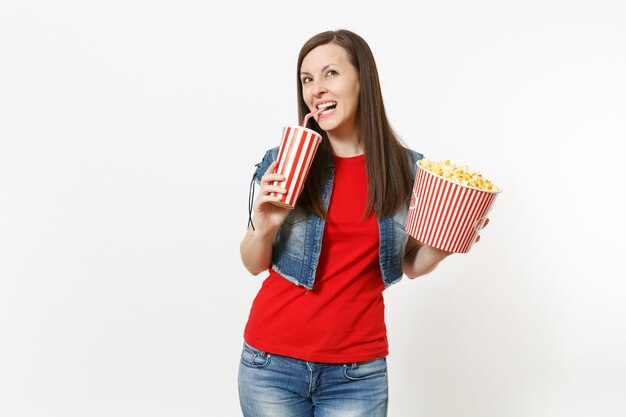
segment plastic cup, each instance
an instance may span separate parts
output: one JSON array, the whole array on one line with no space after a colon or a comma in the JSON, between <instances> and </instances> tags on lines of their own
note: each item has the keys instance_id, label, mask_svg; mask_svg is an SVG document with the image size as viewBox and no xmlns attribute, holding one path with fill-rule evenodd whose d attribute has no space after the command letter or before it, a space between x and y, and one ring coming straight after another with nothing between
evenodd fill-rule
<instances>
[{"instance_id":1,"label":"plastic cup","mask_svg":"<svg viewBox=\"0 0 626 417\"><path fill-rule=\"evenodd\" d=\"M497 196L501 191L488 191L459 184L439 176L422 167L418 161L416 176L406 226L407 233L424 244L446 251L456 253L467 253L471 248L480 230L483 226Z\"/></svg>"},{"instance_id":2,"label":"plastic cup","mask_svg":"<svg viewBox=\"0 0 626 417\"><path fill-rule=\"evenodd\" d=\"M300 126L284 126L278 155L276 173L282 174L286 177L285 181L275 181L273 185L278 185L287 189L287 193L284 194L274 193L270 195L279 196L280 200L272 203L279 206L293 209L304 187L305 180L307 176L315 154L322 139L320 134L310 129Z\"/></svg>"}]
</instances>

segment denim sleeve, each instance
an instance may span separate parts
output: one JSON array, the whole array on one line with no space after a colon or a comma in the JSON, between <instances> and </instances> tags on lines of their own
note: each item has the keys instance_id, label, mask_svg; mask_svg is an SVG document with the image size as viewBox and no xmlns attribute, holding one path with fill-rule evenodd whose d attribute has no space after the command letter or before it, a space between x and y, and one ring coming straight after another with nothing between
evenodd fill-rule
<instances>
[{"instance_id":1,"label":"denim sleeve","mask_svg":"<svg viewBox=\"0 0 626 417\"><path fill-rule=\"evenodd\" d=\"M417 161L421 160L424 156L422 154L415 151L409 149L409 160L411 176L413 178L415 177L417 168L416 165Z\"/></svg>"},{"instance_id":2,"label":"denim sleeve","mask_svg":"<svg viewBox=\"0 0 626 417\"><path fill-rule=\"evenodd\" d=\"M256 168L254 173L253 178L256 183L260 185L261 178L265 173L268 169L269 165L277 159L278 151L278 147L270 149L266 152L262 160L257 165L256 163Z\"/></svg>"}]
</instances>

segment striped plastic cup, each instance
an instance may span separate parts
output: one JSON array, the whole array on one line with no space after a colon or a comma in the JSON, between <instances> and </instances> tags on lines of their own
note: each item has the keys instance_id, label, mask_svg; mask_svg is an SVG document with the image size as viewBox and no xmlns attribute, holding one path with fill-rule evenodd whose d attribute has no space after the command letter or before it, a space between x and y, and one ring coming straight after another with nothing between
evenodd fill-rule
<instances>
[{"instance_id":1,"label":"striped plastic cup","mask_svg":"<svg viewBox=\"0 0 626 417\"><path fill-rule=\"evenodd\" d=\"M278 155L276 172L285 176L286 180L281 182L275 181L273 185L279 185L287 189L287 193L284 194L272 193L272 195L281 197L280 201L271 203L279 206L289 208L294 208L304 186L305 180L313 160L316 151L322 139L320 134L307 128L299 126L284 126Z\"/></svg>"},{"instance_id":2,"label":"striped plastic cup","mask_svg":"<svg viewBox=\"0 0 626 417\"><path fill-rule=\"evenodd\" d=\"M459 184L439 176L422 167L418 161L416 176L406 226L407 233L424 244L449 252L460 253L468 253L480 230L484 224L496 198L500 191L488 191Z\"/></svg>"}]
</instances>

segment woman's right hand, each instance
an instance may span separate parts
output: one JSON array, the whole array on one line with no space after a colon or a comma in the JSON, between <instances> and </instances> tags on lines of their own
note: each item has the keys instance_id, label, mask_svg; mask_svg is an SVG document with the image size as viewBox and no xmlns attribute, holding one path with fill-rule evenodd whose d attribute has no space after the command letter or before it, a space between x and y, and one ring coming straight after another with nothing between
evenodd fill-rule
<instances>
[{"instance_id":1,"label":"woman's right hand","mask_svg":"<svg viewBox=\"0 0 626 417\"><path fill-rule=\"evenodd\" d=\"M273 196L272 193L284 194L287 192L285 188L278 185L272 185L276 181L285 181L285 176L274 172L278 161L274 161L268 168L261 179L260 184L260 191L253 205L253 214L254 212L253 222L256 233L260 233L266 235L274 235L285 220L291 210L288 208L281 207L271 203L280 201L281 196Z\"/></svg>"},{"instance_id":2,"label":"woman's right hand","mask_svg":"<svg viewBox=\"0 0 626 417\"><path fill-rule=\"evenodd\" d=\"M278 162L272 162L261 179L259 194L253 204L253 228L248 228L240 247L241 257L244 265L252 275L256 275L268 269L271 265L272 259L273 241L280 227L290 212L290 209L274 205L272 202L280 201L280 197L270 195L275 192L281 195L286 193L286 188L272 184L276 181L285 181L285 176L274 172Z\"/></svg>"}]
</instances>

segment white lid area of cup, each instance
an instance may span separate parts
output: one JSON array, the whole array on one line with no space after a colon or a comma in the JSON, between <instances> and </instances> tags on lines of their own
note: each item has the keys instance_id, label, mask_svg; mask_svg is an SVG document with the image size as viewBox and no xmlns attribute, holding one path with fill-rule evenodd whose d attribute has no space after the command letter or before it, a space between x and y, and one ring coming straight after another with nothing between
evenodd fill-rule
<instances>
[{"instance_id":1,"label":"white lid area of cup","mask_svg":"<svg viewBox=\"0 0 626 417\"><path fill-rule=\"evenodd\" d=\"M309 132L322 139L322 138L321 134L311 129L297 125L289 125L285 127L287 128L303 130Z\"/></svg>"}]
</instances>

